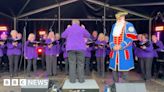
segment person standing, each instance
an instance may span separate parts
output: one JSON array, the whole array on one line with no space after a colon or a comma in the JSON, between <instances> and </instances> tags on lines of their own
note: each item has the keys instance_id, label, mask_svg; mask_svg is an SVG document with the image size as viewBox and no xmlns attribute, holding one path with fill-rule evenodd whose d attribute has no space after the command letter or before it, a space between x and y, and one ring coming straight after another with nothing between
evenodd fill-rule
<instances>
[{"instance_id":1,"label":"person standing","mask_svg":"<svg viewBox=\"0 0 164 92\"><path fill-rule=\"evenodd\" d=\"M91 45L93 45L92 41L88 40L90 39L84 38L86 43L86 47L85 56L85 73L88 77L89 76L91 72L90 69L90 62L91 56L91 52L93 48L93 46Z\"/></svg>"},{"instance_id":2,"label":"person standing","mask_svg":"<svg viewBox=\"0 0 164 92\"><path fill-rule=\"evenodd\" d=\"M33 70L35 75L37 68L37 56L38 58L37 51L37 44L35 40L35 35L32 33L30 33L28 37L28 39L25 43L24 48L24 56L27 61L27 76L30 77L31 75L31 65L33 65Z\"/></svg>"},{"instance_id":3,"label":"person standing","mask_svg":"<svg viewBox=\"0 0 164 92\"><path fill-rule=\"evenodd\" d=\"M3 32L0 36L0 69L3 70L2 65L3 62L2 61L3 58L2 58L4 54L3 51L3 50L5 46L6 38L7 40L7 35L4 33Z\"/></svg>"},{"instance_id":4,"label":"person standing","mask_svg":"<svg viewBox=\"0 0 164 92\"><path fill-rule=\"evenodd\" d=\"M61 45L62 41L60 37L60 34L59 33L55 33L55 40L59 42L59 48L57 50L58 54L57 55L57 63L59 66L59 68L62 72L63 70L63 62L62 64L63 61L63 57L62 52L60 47L62 47L62 43Z\"/></svg>"},{"instance_id":5,"label":"person standing","mask_svg":"<svg viewBox=\"0 0 164 92\"><path fill-rule=\"evenodd\" d=\"M92 49L91 54L91 58L90 62L91 72L93 70L97 70L96 63L96 57L95 53L96 53L95 49ZM96 40L97 40L98 36L98 33L95 29L92 33L91 37L90 38L92 41L93 42L92 47L94 48Z\"/></svg>"},{"instance_id":6,"label":"person standing","mask_svg":"<svg viewBox=\"0 0 164 92\"><path fill-rule=\"evenodd\" d=\"M109 61L110 57L109 59L110 48L109 41L109 36L105 36L106 47L105 45L106 50L105 63L105 72L108 71Z\"/></svg>"},{"instance_id":7,"label":"person standing","mask_svg":"<svg viewBox=\"0 0 164 92\"><path fill-rule=\"evenodd\" d=\"M151 78L151 74L152 64L154 56L153 46L151 41L148 40L148 36L145 32L142 36L142 40L140 44L141 46L140 45L141 50L140 54L142 54L142 56L140 62L141 65L139 66L141 66L142 78L147 81L149 81Z\"/></svg>"},{"instance_id":8,"label":"person standing","mask_svg":"<svg viewBox=\"0 0 164 92\"><path fill-rule=\"evenodd\" d=\"M58 52L59 46L59 42L55 40L55 37L54 32L50 31L52 32L49 32L48 37L49 38L47 38L45 43L46 43L45 51L46 59L46 68L48 76L52 76L55 75L53 76L57 75L57 55L60 53Z\"/></svg>"},{"instance_id":9,"label":"person standing","mask_svg":"<svg viewBox=\"0 0 164 92\"><path fill-rule=\"evenodd\" d=\"M7 53L9 61L9 65L10 77L17 76L18 74L17 69L18 71L18 65L21 53L21 49L22 45L20 41L22 39L18 37L18 32L16 30L12 30L10 34L11 36L12 37L8 39L7 44Z\"/></svg>"},{"instance_id":10,"label":"person standing","mask_svg":"<svg viewBox=\"0 0 164 92\"><path fill-rule=\"evenodd\" d=\"M97 65L98 75L102 77L106 76L105 75L105 59L106 53L106 49L105 45L106 47L105 35L102 33L100 33L96 42L95 41L96 46L95 44L96 53Z\"/></svg>"},{"instance_id":11,"label":"person standing","mask_svg":"<svg viewBox=\"0 0 164 92\"><path fill-rule=\"evenodd\" d=\"M46 61L45 57L46 59L45 54L45 42L47 38L47 33L46 33L42 36L41 40L41 44L43 48L42 57L41 59L42 67L43 70L46 70Z\"/></svg>"},{"instance_id":12,"label":"person standing","mask_svg":"<svg viewBox=\"0 0 164 92\"><path fill-rule=\"evenodd\" d=\"M90 36L89 32L84 28L80 26L80 21L76 19L75 19L73 20L72 21L72 25L65 30L62 34L62 38L65 38L66 40L66 51L68 52L69 68L69 80L71 83L75 83L77 78L80 83L81 83L85 82L84 75L84 63L85 59L84 52L86 49L86 44L84 40L84 38L89 38ZM77 64L77 68L76 70L76 66ZM76 73L77 70L77 75Z\"/></svg>"},{"instance_id":13,"label":"person standing","mask_svg":"<svg viewBox=\"0 0 164 92\"><path fill-rule=\"evenodd\" d=\"M158 53L159 52L164 49L164 45L163 45L162 41L158 40L157 36L156 35L152 35L152 40L154 51L154 57L152 67L152 74L153 76L157 76L159 70L160 64L158 61L157 63Z\"/></svg>"},{"instance_id":14,"label":"person standing","mask_svg":"<svg viewBox=\"0 0 164 92\"><path fill-rule=\"evenodd\" d=\"M140 57L142 57L142 54L140 54L141 48L140 49L140 44L142 40L142 34L138 34L137 39L137 40L133 42L133 47L134 53L135 61L139 61L137 63L137 65L136 69L138 73L141 73L141 71L140 68L141 70L140 65L140 59L141 61Z\"/></svg>"},{"instance_id":15,"label":"person standing","mask_svg":"<svg viewBox=\"0 0 164 92\"><path fill-rule=\"evenodd\" d=\"M110 35L110 40L109 42L111 50L110 53L110 61L109 68L113 70L112 72L113 76L114 83L115 82L120 82L119 77L121 77L126 81L128 81L128 71L129 71L134 68L134 63L132 51L132 42L137 39L137 36L136 31L132 23L125 21L125 16L129 13L125 12L119 12L115 15L116 19L116 23L112 26L112 29Z\"/></svg>"},{"instance_id":16,"label":"person standing","mask_svg":"<svg viewBox=\"0 0 164 92\"><path fill-rule=\"evenodd\" d=\"M65 61L65 72L67 76L69 72L69 65L68 58L68 54L66 50L66 43L64 42L61 49L62 49L64 61Z\"/></svg>"}]
</instances>

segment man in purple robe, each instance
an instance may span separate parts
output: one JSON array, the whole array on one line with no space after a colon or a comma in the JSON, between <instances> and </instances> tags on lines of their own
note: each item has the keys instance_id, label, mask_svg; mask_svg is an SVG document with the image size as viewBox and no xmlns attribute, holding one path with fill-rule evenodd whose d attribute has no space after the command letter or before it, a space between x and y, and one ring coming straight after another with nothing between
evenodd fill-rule
<instances>
[{"instance_id":1,"label":"man in purple robe","mask_svg":"<svg viewBox=\"0 0 164 92\"><path fill-rule=\"evenodd\" d=\"M80 21L75 19L72 21L72 25L65 30L62 34L62 38L65 38L66 40L66 51L68 52L69 68L69 79L71 83L75 83L77 78L80 83L81 83L85 82L84 77L84 61L85 59L84 52L86 49L86 45L84 39L85 38L89 38L90 36L89 32L83 27L80 26ZM77 68L76 70L76 66L77 64ZM76 73L77 70L77 75Z\"/></svg>"}]
</instances>

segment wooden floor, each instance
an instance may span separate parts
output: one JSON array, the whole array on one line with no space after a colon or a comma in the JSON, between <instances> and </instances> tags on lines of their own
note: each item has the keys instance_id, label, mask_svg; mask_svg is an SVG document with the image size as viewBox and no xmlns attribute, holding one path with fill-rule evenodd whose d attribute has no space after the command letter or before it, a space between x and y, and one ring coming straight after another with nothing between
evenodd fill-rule
<instances>
[{"instance_id":1,"label":"wooden floor","mask_svg":"<svg viewBox=\"0 0 164 92\"><path fill-rule=\"evenodd\" d=\"M104 86L104 85L108 84L112 84L112 77L111 72L106 72L106 74L104 78L97 76L96 72L93 71L90 76L86 76L87 79L95 79L98 84L100 88L100 92L103 92ZM151 81L144 83L146 84L147 92L164 92L164 80L156 79L152 79ZM64 74L66 73L60 72L59 71L57 76L49 77L48 78L46 72L42 70L38 70L37 73L30 77L31 78L47 78L59 81L60 84L63 85L65 79L66 80L68 77L68 76ZM0 82L0 92L20 92L20 87L4 87L3 84L3 79L10 78L9 75L9 73L5 72L0 74L1 75ZM130 81L137 82L145 82L143 81L142 81L140 75L135 72L133 72L133 71L129 73L129 77ZM13 77L16 78L30 78L26 76L27 75L23 73L25 72L20 72L18 76L19 77Z\"/></svg>"}]
</instances>

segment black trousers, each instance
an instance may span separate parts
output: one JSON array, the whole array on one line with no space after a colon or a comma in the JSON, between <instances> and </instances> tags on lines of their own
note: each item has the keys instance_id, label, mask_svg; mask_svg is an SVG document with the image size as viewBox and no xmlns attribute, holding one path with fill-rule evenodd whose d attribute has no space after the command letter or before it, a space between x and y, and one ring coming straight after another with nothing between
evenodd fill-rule
<instances>
[{"instance_id":1,"label":"black trousers","mask_svg":"<svg viewBox=\"0 0 164 92\"><path fill-rule=\"evenodd\" d=\"M113 77L114 82L119 82L119 78L121 78L128 82L128 72L127 71L123 72L119 71L112 71Z\"/></svg>"},{"instance_id":2,"label":"black trousers","mask_svg":"<svg viewBox=\"0 0 164 92\"><path fill-rule=\"evenodd\" d=\"M97 65L98 75L102 77L106 76L105 75L105 58L103 57L97 57Z\"/></svg>"},{"instance_id":3,"label":"black trousers","mask_svg":"<svg viewBox=\"0 0 164 92\"><path fill-rule=\"evenodd\" d=\"M157 62L157 58L153 58L152 67L152 71L151 69L152 73L152 77L153 76L157 77L158 74L160 69L160 64L161 63Z\"/></svg>"},{"instance_id":4,"label":"black trousers","mask_svg":"<svg viewBox=\"0 0 164 92\"><path fill-rule=\"evenodd\" d=\"M96 62L97 64L96 60L96 56L95 55L96 51L94 50L92 51L91 52L91 57L90 64L91 72L93 70L97 70L97 69Z\"/></svg>"},{"instance_id":5,"label":"black trousers","mask_svg":"<svg viewBox=\"0 0 164 92\"><path fill-rule=\"evenodd\" d=\"M65 63L65 73L68 74L69 72L69 63L68 58L66 58L64 59Z\"/></svg>"},{"instance_id":6,"label":"black trousers","mask_svg":"<svg viewBox=\"0 0 164 92\"><path fill-rule=\"evenodd\" d=\"M141 68L142 76L145 80L150 80L152 76L151 73L152 66L153 58L141 58L140 60L140 64Z\"/></svg>"},{"instance_id":7,"label":"black trousers","mask_svg":"<svg viewBox=\"0 0 164 92\"><path fill-rule=\"evenodd\" d=\"M75 83L76 81L77 78L79 82L82 83L85 81L84 78L84 65L85 57L83 52L81 51L68 51L68 55L69 65L69 78L71 83Z\"/></svg>"},{"instance_id":8,"label":"black trousers","mask_svg":"<svg viewBox=\"0 0 164 92\"><path fill-rule=\"evenodd\" d=\"M105 60L105 71L106 73L109 69L109 59L110 61L109 55L106 55Z\"/></svg>"},{"instance_id":9,"label":"black trousers","mask_svg":"<svg viewBox=\"0 0 164 92\"><path fill-rule=\"evenodd\" d=\"M57 57L54 55L46 55L46 69L49 76L54 75L58 74L57 73Z\"/></svg>"},{"instance_id":10,"label":"black trousers","mask_svg":"<svg viewBox=\"0 0 164 92\"><path fill-rule=\"evenodd\" d=\"M46 68L46 57L44 52L42 55L41 64L42 62L42 69L45 70Z\"/></svg>"},{"instance_id":11,"label":"black trousers","mask_svg":"<svg viewBox=\"0 0 164 92\"><path fill-rule=\"evenodd\" d=\"M86 75L90 75L90 57L85 57L85 73Z\"/></svg>"},{"instance_id":12,"label":"black trousers","mask_svg":"<svg viewBox=\"0 0 164 92\"><path fill-rule=\"evenodd\" d=\"M10 75L12 75L16 74L17 75L18 74L17 70L18 72L18 65L20 57L20 55L8 55L9 63L9 69Z\"/></svg>"}]
</instances>

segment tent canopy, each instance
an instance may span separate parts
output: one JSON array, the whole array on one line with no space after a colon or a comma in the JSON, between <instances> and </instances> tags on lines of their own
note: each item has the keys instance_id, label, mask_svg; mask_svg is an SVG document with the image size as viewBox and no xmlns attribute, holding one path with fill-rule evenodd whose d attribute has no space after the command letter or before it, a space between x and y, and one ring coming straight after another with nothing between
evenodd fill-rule
<instances>
[{"instance_id":1,"label":"tent canopy","mask_svg":"<svg viewBox=\"0 0 164 92\"><path fill-rule=\"evenodd\" d=\"M151 20L154 19L158 12L159 13L164 14L164 1L162 0L1 0L0 7L0 24L8 24L9 28L9 30L16 29L22 33L23 27L28 20L27 31L29 33L37 30L40 28L45 28L48 30L52 27L53 31L61 33L63 31L73 18L77 18L84 21L81 22L86 25L86 27L90 32L94 30L96 30L99 32L103 32L107 30L108 34L110 32L111 26L115 20L115 13L119 11L125 11L129 12L129 13L126 20L133 21L133 22L138 33L149 33L149 37L151 36L151 32L152 28L151 24L153 24Z\"/></svg>"},{"instance_id":2,"label":"tent canopy","mask_svg":"<svg viewBox=\"0 0 164 92\"><path fill-rule=\"evenodd\" d=\"M153 17L159 11L163 13L164 11L164 2L161 2L164 0L1 0L0 7L0 14L6 17L13 18L11 17L16 17L20 18L27 17L27 16L33 18L57 18L58 16L58 8L56 7L60 6L61 7L60 12L61 10L61 18L93 18L102 17L103 15L103 6L99 5L104 3L110 6L112 6L112 8L107 8L106 11L107 11L106 14L107 18L114 18L114 13L118 11L117 7L118 8L124 9L132 11L132 13L136 13L142 15L143 15L149 18ZM137 16L133 14L128 16L130 18L137 18L142 16ZM99 3L99 4L97 3L98 1ZM115 8L116 6L116 10Z\"/></svg>"}]
</instances>

